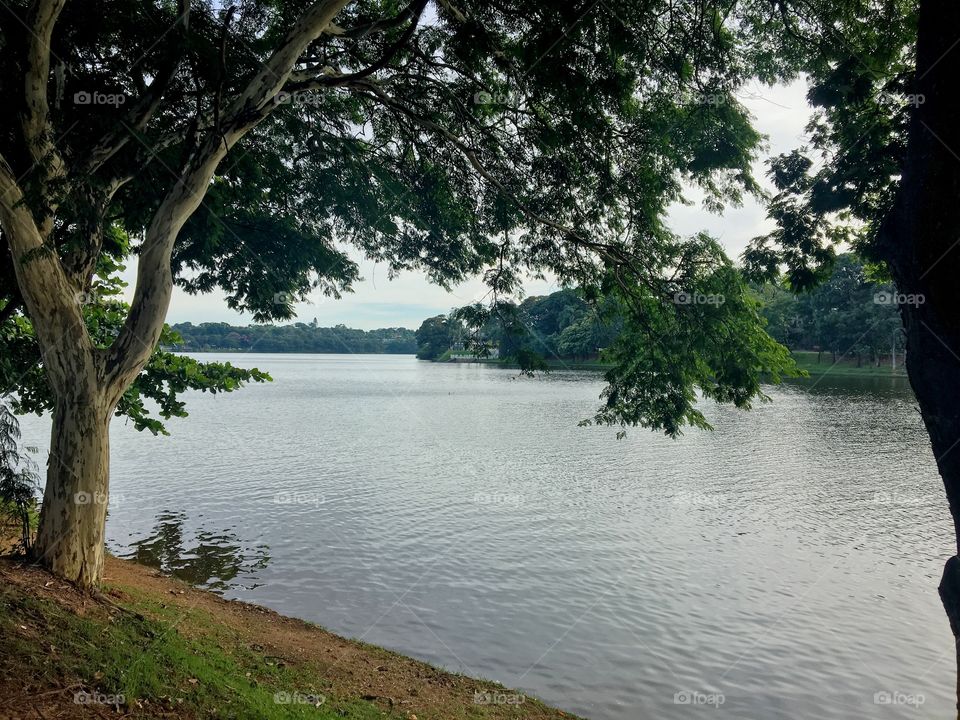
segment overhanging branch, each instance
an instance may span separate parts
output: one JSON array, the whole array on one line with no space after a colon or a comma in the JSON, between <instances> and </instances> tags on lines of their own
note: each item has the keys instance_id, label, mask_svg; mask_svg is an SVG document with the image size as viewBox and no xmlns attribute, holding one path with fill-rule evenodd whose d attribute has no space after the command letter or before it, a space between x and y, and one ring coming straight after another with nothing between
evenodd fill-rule
<instances>
[{"instance_id":1,"label":"overhanging branch","mask_svg":"<svg viewBox=\"0 0 960 720\"><path fill-rule=\"evenodd\" d=\"M178 30L169 52L159 72L141 97L131 108L122 122L117 123L116 128L103 137L92 149L84 166L87 172L95 172L127 144L133 131L142 132L158 109L166 92L173 80L182 60L184 46L189 28L190 0L180 0L179 14L176 23Z\"/></svg>"}]
</instances>

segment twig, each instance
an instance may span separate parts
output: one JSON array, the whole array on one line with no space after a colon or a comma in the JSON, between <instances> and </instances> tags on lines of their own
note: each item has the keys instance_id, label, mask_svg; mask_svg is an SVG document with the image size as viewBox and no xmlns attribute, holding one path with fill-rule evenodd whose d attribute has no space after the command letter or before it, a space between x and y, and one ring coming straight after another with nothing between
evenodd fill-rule
<instances>
[{"instance_id":1,"label":"twig","mask_svg":"<svg viewBox=\"0 0 960 720\"><path fill-rule=\"evenodd\" d=\"M137 611L124 607L102 592L98 590L95 590L90 593L94 599L109 605L120 611L128 614L142 621L146 621L146 617Z\"/></svg>"}]
</instances>

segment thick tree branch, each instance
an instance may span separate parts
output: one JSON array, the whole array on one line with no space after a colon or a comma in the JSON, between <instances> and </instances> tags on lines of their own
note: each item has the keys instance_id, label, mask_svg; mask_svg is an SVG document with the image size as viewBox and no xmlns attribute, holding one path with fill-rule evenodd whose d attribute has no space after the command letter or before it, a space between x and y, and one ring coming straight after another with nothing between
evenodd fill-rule
<instances>
[{"instance_id":1,"label":"thick tree branch","mask_svg":"<svg viewBox=\"0 0 960 720\"><path fill-rule=\"evenodd\" d=\"M367 67L354 73L340 74L333 72L326 66L314 73L307 72L295 73L291 77L295 82L287 87L288 91L295 92L303 89L308 86L341 86L346 85L353 81L362 80L387 67L396 54L407 45L415 32L427 4L427 0L415 0L405 11L397 16L411 17L411 23L400 37L386 48L381 57Z\"/></svg>"},{"instance_id":2,"label":"thick tree branch","mask_svg":"<svg viewBox=\"0 0 960 720\"><path fill-rule=\"evenodd\" d=\"M306 48L330 27L333 18L353 0L324 0L316 3L303 14L288 33L283 43L250 81L244 90L225 113L223 124L225 134L229 134L231 126L238 131L248 125L247 130L262 119L258 112L280 92Z\"/></svg>"},{"instance_id":3,"label":"thick tree branch","mask_svg":"<svg viewBox=\"0 0 960 720\"><path fill-rule=\"evenodd\" d=\"M53 248L45 243L40 230L23 198L23 193L8 162L0 155L0 225L9 245L18 286L26 308L32 319L43 357L55 393L62 396L68 393L89 393L91 398L96 392L93 374L84 372L82 379L78 374L78 365L92 368L95 353L84 324L79 300Z\"/></svg>"},{"instance_id":4,"label":"thick tree branch","mask_svg":"<svg viewBox=\"0 0 960 720\"><path fill-rule=\"evenodd\" d=\"M29 21L31 32L28 42L27 59L24 86L25 110L22 121L24 139L28 152L36 167L40 168L45 179L60 177L64 171L63 161L53 145L53 136L49 122L48 83L50 71L51 43L54 26L67 0L38 0L33 6ZM39 231L45 239L53 228L53 210L52 207L40 223Z\"/></svg>"},{"instance_id":5,"label":"thick tree branch","mask_svg":"<svg viewBox=\"0 0 960 720\"><path fill-rule=\"evenodd\" d=\"M224 113L219 131L208 132L206 139L194 154L183 175L162 200L148 228L139 259L136 288L130 311L121 332L107 353L107 378L109 399L116 402L148 360L160 336L172 293L171 257L176 238L183 225L200 204L221 160L234 145L274 109L273 99L287 81L297 62L308 46L328 29L334 18L351 0L321 0L304 12L288 33L284 41Z\"/></svg>"}]
</instances>

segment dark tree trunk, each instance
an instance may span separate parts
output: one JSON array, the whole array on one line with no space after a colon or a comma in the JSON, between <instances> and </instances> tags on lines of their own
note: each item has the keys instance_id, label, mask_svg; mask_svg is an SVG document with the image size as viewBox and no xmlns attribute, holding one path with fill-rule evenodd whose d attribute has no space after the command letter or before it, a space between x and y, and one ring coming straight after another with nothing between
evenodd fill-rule
<instances>
[{"instance_id":1,"label":"dark tree trunk","mask_svg":"<svg viewBox=\"0 0 960 720\"><path fill-rule=\"evenodd\" d=\"M960 362L952 355L947 346L960 348L960 339L956 331L956 322L951 322L952 328L938 322L930 306L926 311L911 308L902 313L908 324L907 342L911 349L906 362L907 373L918 401L921 416L930 437L932 449L945 489L954 527L958 553L960 553ZM939 588L939 592L953 633L959 668L960 664L960 558L954 556L947 560ZM958 710L960 710L960 676L958 678Z\"/></svg>"},{"instance_id":2,"label":"dark tree trunk","mask_svg":"<svg viewBox=\"0 0 960 720\"><path fill-rule=\"evenodd\" d=\"M899 306L906 336L905 364L932 447L952 516L957 546L960 553L960 324L958 320L957 279L960 275L960 113L960 48L955 45L960 26L960 4L954 0L922 0L920 4L915 92L922 99L913 112L901 182L894 207L880 229L879 248L891 267L899 292L917 300ZM960 659L960 558L954 556L947 561L939 589Z\"/></svg>"}]
</instances>

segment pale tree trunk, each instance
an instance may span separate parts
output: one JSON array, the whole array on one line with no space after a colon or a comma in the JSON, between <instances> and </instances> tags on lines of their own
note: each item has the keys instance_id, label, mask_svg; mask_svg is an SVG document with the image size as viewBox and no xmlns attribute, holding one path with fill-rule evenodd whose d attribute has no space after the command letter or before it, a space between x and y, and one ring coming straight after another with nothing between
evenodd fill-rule
<instances>
[{"instance_id":1,"label":"pale tree trunk","mask_svg":"<svg viewBox=\"0 0 960 720\"><path fill-rule=\"evenodd\" d=\"M139 257L138 277L133 301L120 335L108 349L94 348L76 298L89 282L100 244L93 241L89 253L64 263L50 241L55 222L56 207L51 201L35 217L8 159L0 156L0 222L12 255L20 293L39 342L45 371L55 399L50 459L35 551L38 560L57 574L87 588L98 584L102 575L105 525L109 487L109 421L119 399L145 366L159 339L172 293L171 254L179 231L201 202L218 165L232 146L269 114L302 53L325 30L349 0L319 0L306 8L266 63L223 115L222 123L193 154L184 172L160 203L148 228ZM32 13L22 123L24 145L37 165L48 169L46 182L60 180L70 172L50 141L55 135L50 125L47 99L52 31L65 0L38 0ZM95 156L106 159L127 138L123 132L120 137L109 136ZM144 124L159 102L159 97L145 99ZM111 180L105 204L117 186Z\"/></svg>"},{"instance_id":2,"label":"pale tree trunk","mask_svg":"<svg viewBox=\"0 0 960 720\"><path fill-rule=\"evenodd\" d=\"M48 461L47 478L34 554L36 560L57 574L83 587L92 587L99 583L102 572L104 553L104 532L109 490L109 427L111 412L106 403L97 398L73 398L59 400L53 415L50 455Z\"/></svg>"}]
</instances>

